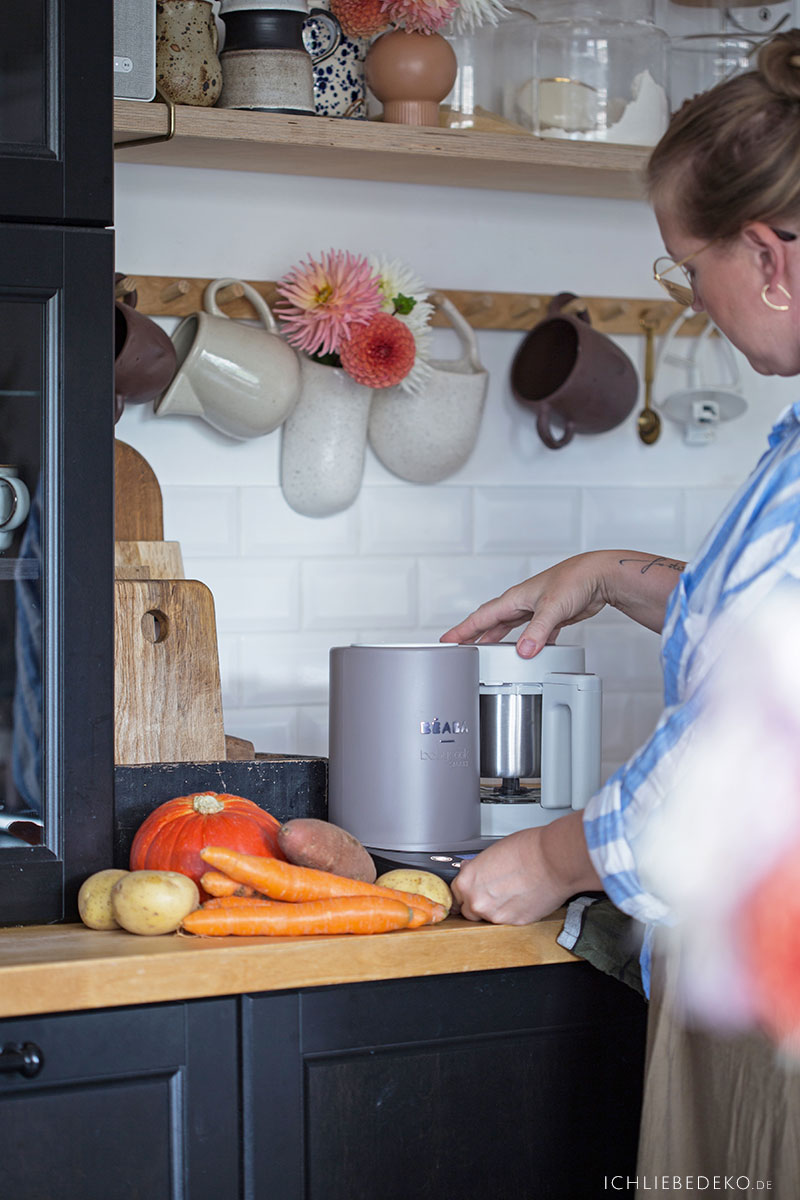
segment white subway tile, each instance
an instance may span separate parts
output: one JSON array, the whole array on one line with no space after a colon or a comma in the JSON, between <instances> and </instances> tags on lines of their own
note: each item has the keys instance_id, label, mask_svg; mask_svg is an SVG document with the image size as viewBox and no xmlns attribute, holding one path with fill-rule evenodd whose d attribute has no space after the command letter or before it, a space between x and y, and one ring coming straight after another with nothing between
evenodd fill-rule
<instances>
[{"instance_id":1,"label":"white subway tile","mask_svg":"<svg viewBox=\"0 0 800 1200\"><path fill-rule=\"evenodd\" d=\"M167 486L162 491L164 514L164 535L167 540L180 541L183 557L236 556L239 552L238 492L236 488L203 484L195 486Z\"/></svg>"},{"instance_id":2,"label":"white subway tile","mask_svg":"<svg viewBox=\"0 0 800 1200\"><path fill-rule=\"evenodd\" d=\"M521 557L487 556L460 559L456 557L444 557L437 559L421 559L419 566L419 611L421 624L444 631L465 617L483 602L498 595L508 587L526 577L526 560Z\"/></svg>"},{"instance_id":3,"label":"white subway tile","mask_svg":"<svg viewBox=\"0 0 800 1200\"><path fill-rule=\"evenodd\" d=\"M735 489L717 488L698 488L685 491L685 539L686 551L689 557L694 555L716 522L731 498Z\"/></svg>"},{"instance_id":4,"label":"white subway tile","mask_svg":"<svg viewBox=\"0 0 800 1200\"><path fill-rule=\"evenodd\" d=\"M551 556L551 562L568 556L580 549L581 527L581 493L579 488L507 487L479 487L475 493L475 551L481 553L518 553Z\"/></svg>"},{"instance_id":5,"label":"white subway tile","mask_svg":"<svg viewBox=\"0 0 800 1200\"><path fill-rule=\"evenodd\" d=\"M247 650L240 686L243 705L256 707L270 705L327 703L329 676L329 652L333 645L347 645L358 639L353 630L348 632L324 633L303 632L295 633L250 635L247 639Z\"/></svg>"},{"instance_id":6,"label":"white subway tile","mask_svg":"<svg viewBox=\"0 0 800 1200\"><path fill-rule=\"evenodd\" d=\"M404 558L374 558L308 561L302 564L302 600L303 628L315 630L347 628L356 625L367 625L377 628L405 627L416 622L415 586L416 572L414 560Z\"/></svg>"},{"instance_id":7,"label":"white subway tile","mask_svg":"<svg viewBox=\"0 0 800 1200\"><path fill-rule=\"evenodd\" d=\"M328 757L328 706L303 706L298 709L296 744L298 749L294 753L312 756Z\"/></svg>"},{"instance_id":8,"label":"white subway tile","mask_svg":"<svg viewBox=\"0 0 800 1200\"><path fill-rule=\"evenodd\" d=\"M399 555L470 552L472 539L471 493L468 488L450 487L436 487L387 486L363 489L359 506L362 526L361 549L363 553L380 555L395 554Z\"/></svg>"},{"instance_id":9,"label":"white subway tile","mask_svg":"<svg viewBox=\"0 0 800 1200\"><path fill-rule=\"evenodd\" d=\"M640 550L666 556L682 557L684 549L683 494L678 488L642 487L609 487L605 488L587 488L584 493L584 545L587 549L618 548Z\"/></svg>"},{"instance_id":10,"label":"white subway tile","mask_svg":"<svg viewBox=\"0 0 800 1200\"><path fill-rule=\"evenodd\" d=\"M662 674L660 660L660 640L658 635L628 621L629 628L587 624L585 628L586 665L587 671L598 674L602 680L604 691L625 691L631 689L649 691L657 690L661 686Z\"/></svg>"},{"instance_id":11,"label":"white subway tile","mask_svg":"<svg viewBox=\"0 0 800 1200\"><path fill-rule=\"evenodd\" d=\"M602 715L602 744L604 757L614 757L625 758L629 753L633 740L631 711L633 699L629 692L615 693L606 691L603 696Z\"/></svg>"},{"instance_id":12,"label":"white subway tile","mask_svg":"<svg viewBox=\"0 0 800 1200\"><path fill-rule=\"evenodd\" d=\"M253 742L256 753L297 754L297 710L293 708L277 708L235 708L225 711L225 731L228 735L243 738Z\"/></svg>"},{"instance_id":13,"label":"white subway tile","mask_svg":"<svg viewBox=\"0 0 800 1200\"><path fill-rule=\"evenodd\" d=\"M300 515L288 506L279 487L248 487L241 490L242 549L245 555L275 555L300 556L343 554L355 554L358 549L358 521L354 507L326 518L311 518Z\"/></svg>"},{"instance_id":14,"label":"white subway tile","mask_svg":"<svg viewBox=\"0 0 800 1200\"><path fill-rule=\"evenodd\" d=\"M187 577L200 579L208 585L214 596L218 631L232 632L287 630L299 628L299 564L279 559L213 559L185 563Z\"/></svg>"}]
</instances>

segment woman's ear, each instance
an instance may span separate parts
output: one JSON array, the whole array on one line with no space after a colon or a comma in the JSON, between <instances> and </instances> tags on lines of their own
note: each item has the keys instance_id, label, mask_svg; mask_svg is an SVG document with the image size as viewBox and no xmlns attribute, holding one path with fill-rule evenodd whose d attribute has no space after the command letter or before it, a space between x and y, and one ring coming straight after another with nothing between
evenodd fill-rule
<instances>
[{"instance_id":1,"label":"woman's ear","mask_svg":"<svg viewBox=\"0 0 800 1200\"><path fill-rule=\"evenodd\" d=\"M761 275L765 283L778 283L782 281L787 271L786 252L786 244L774 231L770 226L762 221L748 222L742 229L741 234L745 248L752 254L754 264Z\"/></svg>"}]
</instances>

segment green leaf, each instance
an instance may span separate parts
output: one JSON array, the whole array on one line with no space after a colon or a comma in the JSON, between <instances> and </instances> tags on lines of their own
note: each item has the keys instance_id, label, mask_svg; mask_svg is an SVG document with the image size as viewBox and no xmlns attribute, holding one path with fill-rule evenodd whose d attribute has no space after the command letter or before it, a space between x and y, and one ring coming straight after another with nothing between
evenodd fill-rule
<instances>
[{"instance_id":1,"label":"green leaf","mask_svg":"<svg viewBox=\"0 0 800 1200\"><path fill-rule=\"evenodd\" d=\"M341 367L341 360L339 354L335 352L329 352L324 354L317 354L309 355L311 359L323 365L327 365L335 367Z\"/></svg>"},{"instance_id":2,"label":"green leaf","mask_svg":"<svg viewBox=\"0 0 800 1200\"><path fill-rule=\"evenodd\" d=\"M398 294L393 300L395 314L408 315L416 305L417 301L413 298Z\"/></svg>"}]
</instances>

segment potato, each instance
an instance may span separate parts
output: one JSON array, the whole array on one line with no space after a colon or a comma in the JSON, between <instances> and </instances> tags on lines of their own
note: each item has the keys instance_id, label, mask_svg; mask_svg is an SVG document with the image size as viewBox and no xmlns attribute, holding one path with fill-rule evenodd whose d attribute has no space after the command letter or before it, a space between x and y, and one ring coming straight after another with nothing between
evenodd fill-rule
<instances>
[{"instance_id":1,"label":"potato","mask_svg":"<svg viewBox=\"0 0 800 1200\"><path fill-rule=\"evenodd\" d=\"M100 930L110 930L120 927L113 914L111 902L111 890L118 881L129 872L125 870L108 868L95 873L88 877L81 886L78 895L78 911L82 922L91 929Z\"/></svg>"},{"instance_id":2,"label":"potato","mask_svg":"<svg viewBox=\"0 0 800 1200\"><path fill-rule=\"evenodd\" d=\"M328 821L311 818L294 818L282 825L278 833L278 843L287 860L293 864L326 871L349 878L371 883L375 881L377 871L373 860L361 842L347 831Z\"/></svg>"},{"instance_id":3,"label":"potato","mask_svg":"<svg viewBox=\"0 0 800 1200\"><path fill-rule=\"evenodd\" d=\"M448 914L454 903L454 897L447 882L438 875L421 869L407 868L397 868L383 874L376 880L377 884L406 892L424 896L434 902L442 905Z\"/></svg>"},{"instance_id":4,"label":"potato","mask_svg":"<svg viewBox=\"0 0 800 1200\"><path fill-rule=\"evenodd\" d=\"M188 876L172 871L139 870L128 873L114 885L111 894L111 904L114 917L120 926L129 932L147 936L159 935L176 931L184 918L199 905L200 898L198 886Z\"/></svg>"}]
</instances>

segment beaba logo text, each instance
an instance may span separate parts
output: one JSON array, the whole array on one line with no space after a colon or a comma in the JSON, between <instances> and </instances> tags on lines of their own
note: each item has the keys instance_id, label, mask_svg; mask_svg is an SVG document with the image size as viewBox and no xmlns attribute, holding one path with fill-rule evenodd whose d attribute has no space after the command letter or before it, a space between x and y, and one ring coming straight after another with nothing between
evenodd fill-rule
<instances>
[{"instance_id":1,"label":"beaba logo text","mask_svg":"<svg viewBox=\"0 0 800 1200\"><path fill-rule=\"evenodd\" d=\"M439 718L435 718L431 721L420 721L420 733L426 735L465 734L469 732L466 722L458 721L450 721L440 722Z\"/></svg>"}]
</instances>

